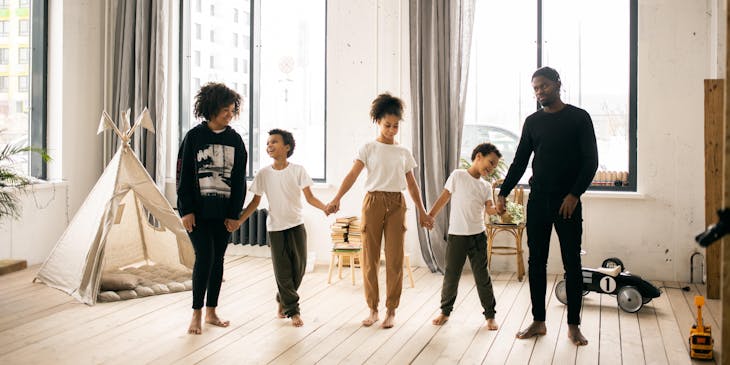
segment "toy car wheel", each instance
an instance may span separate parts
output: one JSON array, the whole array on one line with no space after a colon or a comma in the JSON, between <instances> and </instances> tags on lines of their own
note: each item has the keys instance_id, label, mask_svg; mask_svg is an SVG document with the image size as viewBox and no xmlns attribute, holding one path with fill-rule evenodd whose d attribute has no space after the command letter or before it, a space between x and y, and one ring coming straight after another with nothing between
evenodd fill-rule
<instances>
[{"instance_id":1,"label":"toy car wheel","mask_svg":"<svg viewBox=\"0 0 730 365\"><path fill-rule=\"evenodd\" d=\"M623 262L619 259L615 257L611 257L604 260L601 266L601 267L605 268L609 268L620 267L621 272L625 271L624 270L624 266Z\"/></svg>"},{"instance_id":2,"label":"toy car wheel","mask_svg":"<svg viewBox=\"0 0 730 365\"><path fill-rule=\"evenodd\" d=\"M634 313L640 310L643 305L643 299L641 294L638 289L632 286L624 286L618 290L617 297L618 306L626 312L630 313Z\"/></svg>"},{"instance_id":3,"label":"toy car wheel","mask_svg":"<svg viewBox=\"0 0 730 365\"><path fill-rule=\"evenodd\" d=\"M555 291L555 295L558 300L563 304L567 305L567 295L566 284L565 280L562 280L556 284Z\"/></svg>"}]
</instances>

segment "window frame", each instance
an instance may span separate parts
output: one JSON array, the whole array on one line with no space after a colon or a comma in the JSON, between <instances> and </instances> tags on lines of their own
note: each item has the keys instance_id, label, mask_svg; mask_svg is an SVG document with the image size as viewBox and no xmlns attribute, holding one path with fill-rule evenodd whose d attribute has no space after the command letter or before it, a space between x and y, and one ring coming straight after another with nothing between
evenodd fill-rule
<instances>
[{"instance_id":1,"label":"window frame","mask_svg":"<svg viewBox=\"0 0 730 365\"><path fill-rule=\"evenodd\" d=\"M30 134L30 145L44 150L48 149L47 138L47 72L48 34L47 18L48 0L34 0L31 4L31 51L30 84ZM47 164L39 154L33 153L30 157L30 175L40 179L47 179Z\"/></svg>"},{"instance_id":2,"label":"window frame","mask_svg":"<svg viewBox=\"0 0 730 365\"><path fill-rule=\"evenodd\" d=\"M257 156L251 149L255 137L259 138L253 131L253 121L258 119L258 104L260 96L256 86L260 81L255 71L259 67L260 59L260 17L260 0L250 0L249 17L242 17L248 20L249 36L241 34L240 45L248 47L249 57L249 76L243 85L247 86L247 95L249 103L249 134L247 143L248 155L246 179L250 181L254 178L253 167L253 161ZM181 65L179 69L179 100L178 113L181 121L188 121L191 119L188 107L192 101L192 97L189 93L190 88L191 56L190 42L191 38L191 26L192 0L180 0L180 30L179 45ZM328 91L327 84L327 47L328 27L325 21L324 30L324 79L323 130L324 136L323 177L311 178L315 182L323 183L327 181L327 95ZM178 143L181 143L187 129L182 122L178 124ZM328 0L324 0L325 19L327 19L328 9ZM244 41L248 38L248 42Z\"/></svg>"}]
</instances>

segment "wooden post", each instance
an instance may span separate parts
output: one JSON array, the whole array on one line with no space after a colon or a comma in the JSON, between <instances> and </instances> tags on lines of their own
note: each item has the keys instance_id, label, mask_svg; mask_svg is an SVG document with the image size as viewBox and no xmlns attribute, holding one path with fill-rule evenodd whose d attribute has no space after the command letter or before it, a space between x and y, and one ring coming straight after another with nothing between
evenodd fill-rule
<instances>
[{"instance_id":1,"label":"wooden post","mask_svg":"<svg viewBox=\"0 0 730 365\"><path fill-rule=\"evenodd\" d=\"M722 280L721 297L722 309L721 332L722 336L717 362L719 364L730 364L730 247L727 246L728 239L725 238L714 245L721 245L722 255L722 267L721 276ZM730 207L730 94L725 87L724 118L724 130L722 135L724 136L723 173L723 207ZM725 46L725 79L730 81L730 47L727 46L730 39L730 33L727 29L728 24L730 24L730 13L726 10L725 15L726 21L725 25L726 29L725 35L726 39ZM730 0L725 0L725 10L730 8Z\"/></svg>"},{"instance_id":2,"label":"wooden post","mask_svg":"<svg viewBox=\"0 0 730 365\"><path fill-rule=\"evenodd\" d=\"M721 208L723 196L723 174L724 112L724 79L704 79L705 95L704 101L705 119L705 227L717 222L717 210ZM708 247L705 252L707 281L707 297L711 299L719 299L721 283L721 247L718 243Z\"/></svg>"}]
</instances>

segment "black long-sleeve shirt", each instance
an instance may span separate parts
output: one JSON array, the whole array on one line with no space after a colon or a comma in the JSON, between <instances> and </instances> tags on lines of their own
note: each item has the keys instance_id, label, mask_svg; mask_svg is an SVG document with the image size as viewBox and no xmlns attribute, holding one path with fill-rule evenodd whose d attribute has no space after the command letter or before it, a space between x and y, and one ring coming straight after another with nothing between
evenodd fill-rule
<instances>
[{"instance_id":1,"label":"black long-sleeve shirt","mask_svg":"<svg viewBox=\"0 0 730 365\"><path fill-rule=\"evenodd\" d=\"M598 154L595 133L590 115L584 110L566 103L564 108L554 113L548 113L541 109L526 118L516 153L499 194L506 197L524 174L531 154L535 154L532 164L532 176L529 181L531 191L566 195L570 193L579 198L590 185L598 166Z\"/></svg>"},{"instance_id":2,"label":"black long-sleeve shirt","mask_svg":"<svg viewBox=\"0 0 730 365\"><path fill-rule=\"evenodd\" d=\"M193 212L199 219L238 219L241 212L246 193L246 186L245 177L247 157L247 152L241 136L229 126L219 132L214 132L208 127L207 122L203 122L188 131L179 148L177 163L177 202L179 214L183 216Z\"/></svg>"}]
</instances>

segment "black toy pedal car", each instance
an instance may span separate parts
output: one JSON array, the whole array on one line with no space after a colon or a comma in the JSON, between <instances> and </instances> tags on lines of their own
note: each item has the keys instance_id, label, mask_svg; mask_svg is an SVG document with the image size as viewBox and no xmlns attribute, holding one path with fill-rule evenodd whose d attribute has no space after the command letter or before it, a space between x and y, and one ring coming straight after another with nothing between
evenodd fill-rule
<instances>
[{"instance_id":1,"label":"black toy pedal car","mask_svg":"<svg viewBox=\"0 0 730 365\"><path fill-rule=\"evenodd\" d=\"M591 291L605 294L616 295L618 306L623 310L630 313L634 313L640 310L643 305L660 296L661 293L659 289L649 282L644 280L639 276L624 270L624 266L621 260L615 257L604 260L600 268L582 268L583 280L583 295L587 295ZM566 281L562 280L556 284L555 293L557 299L563 304L567 304Z\"/></svg>"}]
</instances>

